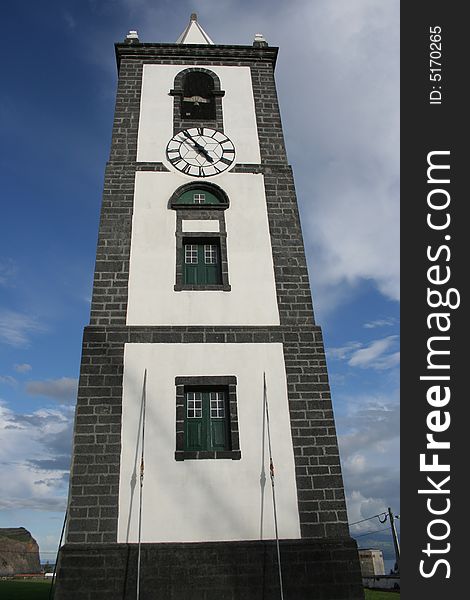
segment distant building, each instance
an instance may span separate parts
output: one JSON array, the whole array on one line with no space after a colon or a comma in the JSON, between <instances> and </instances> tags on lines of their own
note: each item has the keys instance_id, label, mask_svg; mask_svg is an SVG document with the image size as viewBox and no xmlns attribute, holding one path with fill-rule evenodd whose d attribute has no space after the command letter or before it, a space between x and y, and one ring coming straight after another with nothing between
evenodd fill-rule
<instances>
[{"instance_id":1,"label":"distant building","mask_svg":"<svg viewBox=\"0 0 470 600\"><path fill-rule=\"evenodd\" d=\"M377 549L359 549L359 555L361 571L363 577L369 577L381 575L385 575L385 569L382 551Z\"/></svg>"},{"instance_id":2,"label":"distant building","mask_svg":"<svg viewBox=\"0 0 470 600\"><path fill-rule=\"evenodd\" d=\"M25 573L30 574L41 572L38 544L27 530L22 527L17 528L0 528L0 576L8 576Z\"/></svg>"}]
</instances>

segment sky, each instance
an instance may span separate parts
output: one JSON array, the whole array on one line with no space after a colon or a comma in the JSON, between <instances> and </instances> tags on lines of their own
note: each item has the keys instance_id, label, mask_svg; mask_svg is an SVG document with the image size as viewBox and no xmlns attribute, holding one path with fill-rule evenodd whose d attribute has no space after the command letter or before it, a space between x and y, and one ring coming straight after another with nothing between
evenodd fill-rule
<instances>
[{"instance_id":1,"label":"sky","mask_svg":"<svg viewBox=\"0 0 470 600\"><path fill-rule=\"evenodd\" d=\"M123 40L129 30L136 29L142 42L175 42L194 11L214 43L251 45L255 33L263 33L270 45L280 46L276 77L289 162L293 165L317 322L323 329L351 524L391 508L399 515L399 0L52 0L40 3L32 0L6 4L3 8L3 55L0 97L0 186L2 199L0 261L0 527L25 526L38 541L43 560L52 559L57 549L66 503L73 421L83 328L88 321L104 169L110 145L116 83L114 43ZM393 562L393 547L388 527L374 518L350 527L360 547L381 547L389 567Z\"/></svg>"}]
</instances>

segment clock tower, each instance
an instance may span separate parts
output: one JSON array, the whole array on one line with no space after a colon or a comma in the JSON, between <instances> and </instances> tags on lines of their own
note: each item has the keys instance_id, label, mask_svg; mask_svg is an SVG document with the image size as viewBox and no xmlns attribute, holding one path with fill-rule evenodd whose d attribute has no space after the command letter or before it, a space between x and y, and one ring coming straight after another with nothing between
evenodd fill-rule
<instances>
[{"instance_id":1,"label":"clock tower","mask_svg":"<svg viewBox=\"0 0 470 600\"><path fill-rule=\"evenodd\" d=\"M342 478L321 331L315 322L292 172L286 156L274 79L277 51L258 33L250 46L214 44L194 16L175 44L142 43L134 31L115 47L119 76L110 158L106 168L90 321L84 332L65 544L61 551L55 599L175 598L185 600L283 598L359 599L363 598L357 548L349 536Z\"/></svg>"}]
</instances>

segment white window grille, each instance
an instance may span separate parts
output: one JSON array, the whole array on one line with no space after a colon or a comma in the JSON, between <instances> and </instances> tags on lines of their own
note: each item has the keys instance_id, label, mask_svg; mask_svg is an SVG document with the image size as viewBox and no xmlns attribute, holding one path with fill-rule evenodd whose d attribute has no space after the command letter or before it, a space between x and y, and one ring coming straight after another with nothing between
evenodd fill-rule
<instances>
[{"instance_id":1,"label":"white window grille","mask_svg":"<svg viewBox=\"0 0 470 600\"><path fill-rule=\"evenodd\" d=\"M204 245L204 256L205 264L216 264L217 262L217 246L215 245Z\"/></svg>"},{"instance_id":2,"label":"white window grille","mask_svg":"<svg viewBox=\"0 0 470 600\"><path fill-rule=\"evenodd\" d=\"M187 392L187 418L202 418L202 397L200 392Z\"/></svg>"},{"instance_id":3,"label":"white window grille","mask_svg":"<svg viewBox=\"0 0 470 600\"><path fill-rule=\"evenodd\" d=\"M210 392L210 402L211 418L225 418L225 409L224 392Z\"/></svg>"},{"instance_id":4,"label":"white window grille","mask_svg":"<svg viewBox=\"0 0 470 600\"><path fill-rule=\"evenodd\" d=\"M188 264L197 264L198 262L198 249L197 245L196 245L189 244L185 245L185 263Z\"/></svg>"},{"instance_id":5,"label":"white window grille","mask_svg":"<svg viewBox=\"0 0 470 600\"><path fill-rule=\"evenodd\" d=\"M196 204L200 204L205 203L205 194L203 193L194 193L193 196L193 203Z\"/></svg>"}]
</instances>

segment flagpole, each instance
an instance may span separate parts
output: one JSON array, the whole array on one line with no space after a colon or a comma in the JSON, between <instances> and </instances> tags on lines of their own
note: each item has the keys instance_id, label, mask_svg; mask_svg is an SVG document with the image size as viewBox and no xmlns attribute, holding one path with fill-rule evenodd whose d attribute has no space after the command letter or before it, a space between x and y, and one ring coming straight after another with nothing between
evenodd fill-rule
<instances>
[{"instance_id":1,"label":"flagpole","mask_svg":"<svg viewBox=\"0 0 470 600\"><path fill-rule=\"evenodd\" d=\"M270 466L270 475L272 491L273 504L274 520L276 540L277 558L280 589L280 596L281 600L284 600L283 586L281 564L280 547L278 531L277 512L275 490L275 481L274 466L272 457L271 440L270 429L269 410L267 393L266 378L265 372L263 372L264 400L266 415L266 419L268 439L268 446Z\"/></svg>"},{"instance_id":2,"label":"flagpole","mask_svg":"<svg viewBox=\"0 0 470 600\"><path fill-rule=\"evenodd\" d=\"M139 508L138 535L138 549L137 572L136 595L136 600L139 600L140 596L140 583L141 561L141 538L142 516L142 503L143 491L144 469L144 453L145 431L146 392L146 387L147 369L145 369L144 374L142 393L142 403L141 407L142 415L141 448L140 479Z\"/></svg>"}]
</instances>

